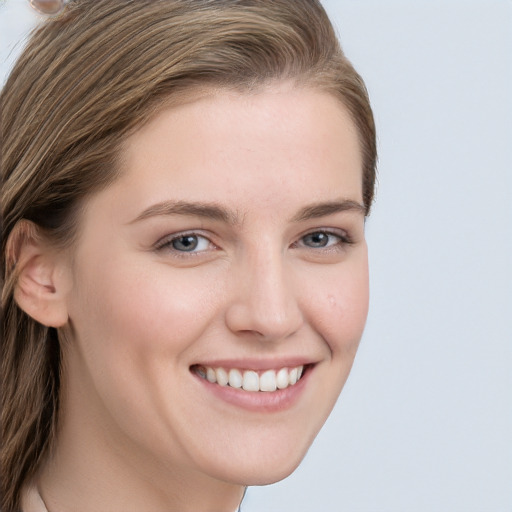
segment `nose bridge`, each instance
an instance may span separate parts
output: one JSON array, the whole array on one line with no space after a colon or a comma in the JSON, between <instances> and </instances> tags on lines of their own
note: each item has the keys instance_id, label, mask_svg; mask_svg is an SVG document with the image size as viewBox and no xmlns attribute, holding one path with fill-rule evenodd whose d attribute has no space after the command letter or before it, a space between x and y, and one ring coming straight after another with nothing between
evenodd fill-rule
<instances>
[{"instance_id":1,"label":"nose bridge","mask_svg":"<svg viewBox=\"0 0 512 512\"><path fill-rule=\"evenodd\" d=\"M270 245L260 242L258 246L250 249L240 263L238 278L235 283L235 298L228 313L229 326L233 330L239 332L253 332L266 339L272 340L283 339L294 333L300 326L302 322L302 315L299 305L296 287L290 267L286 265L285 257L279 248L270 249Z\"/></svg>"}]
</instances>

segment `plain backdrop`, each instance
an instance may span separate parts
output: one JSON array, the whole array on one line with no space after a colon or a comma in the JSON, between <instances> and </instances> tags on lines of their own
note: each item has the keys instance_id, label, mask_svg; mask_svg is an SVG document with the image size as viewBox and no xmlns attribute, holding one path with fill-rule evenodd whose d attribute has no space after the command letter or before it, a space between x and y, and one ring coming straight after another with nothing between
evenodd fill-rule
<instances>
[{"instance_id":1,"label":"plain backdrop","mask_svg":"<svg viewBox=\"0 0 512 512\"><path fill-rule=\"evenodd\" d=\"M299 469L287 480L271 486L249 489L242 512L317 511L368 512L512 512L512 16L511 0L324 0L346 52L367 82L378 126L380 159L378 198L366 227L371 253L371 309L365 334L351 375L336 408ZM31 26L39 20L24 0L0 0L0 82L4 79Z\"/></svg>"}]
</instances>

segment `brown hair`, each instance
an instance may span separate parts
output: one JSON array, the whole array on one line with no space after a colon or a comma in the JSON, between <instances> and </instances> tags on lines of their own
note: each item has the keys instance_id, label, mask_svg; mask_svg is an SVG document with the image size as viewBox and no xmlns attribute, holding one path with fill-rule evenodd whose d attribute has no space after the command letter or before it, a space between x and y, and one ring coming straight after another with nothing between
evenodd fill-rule
<instances>
[{"instance_id":1,"label":"brown hair","mask_svg":"<svg viewBox=\"0 0 512 512\"><path fill-rule=\"evenodd\" d=\"M368 214L373 197L376 159L375 126L364 83L343 54L325 11L317 0L122 0L75 0L59 16L47 20L33 34L0 95L2 152L1 156L3 240L2 245L3 311L2 370L2 511L9 512L18 509L21 485L33 476L52 443L56 429L59 400L60 349L57 331L35 322L16 305L13 295L16 279L15 259L6 253L7 240L15 225L25 218L57 245L71 243L78 205L91 194L112 182L117 175L116 156L122 141L145 121L163 101L193 87L215 86L251 90L273 80L291 79L299 84L325 90L335 95L349 110L359 133L363 158L363 199Z\"/></svg>"}]
</instances>

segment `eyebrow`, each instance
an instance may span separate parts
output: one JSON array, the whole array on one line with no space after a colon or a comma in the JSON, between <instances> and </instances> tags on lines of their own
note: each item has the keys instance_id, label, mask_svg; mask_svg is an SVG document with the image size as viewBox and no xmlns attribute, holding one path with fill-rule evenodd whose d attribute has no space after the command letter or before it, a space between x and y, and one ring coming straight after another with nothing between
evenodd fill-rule
<instances>
[{"instance_id":1,"label":"eyebrow","mask_svg":"<svg viewBox=\"0 0 512 512\"><path fill-rule=\"evenodd\" d=\"M214 203L191 202L181 201L165 201L151 206L146 209L133 220L129 223L131 224L151 217L165 215L179 215L200 217L223 222L235 225L241 223L240 215Z\"/></svg>"},{"instance_id":2,"label":"eyebrow","mask_svg":"<svg viewBox=\"0 0 512 512\"><path fill-rule=\"evenodd\" d=\"M308 206L302 209L292 218L292 222L299 222L318 218L342 212L350 211L358 213L364 216L366 215L366 209L363 204L352 200L335 200L337 201L322 202Z\"/></svg>"},{"instance_id":3,"label":"eyebrow","mask_svg":"<svg viewBox=\"0 0 512 512\"><path fill-rule=\"evenodd\" d=\"M232 225L238 225L242 223L241 215L237 212L231 211L217 204L212 203L177 201L163 201L147 208L133 220L128 223L131 224L156 216L178 215L199 217L222 222ZM365 207L359 202L351 200L337 200L335 201L321 202L307 206L298 211L291 221L298 222L309 220L348 211L353 211L360 214L365 215L366 211Z\"/></svg>"}]
</instances>

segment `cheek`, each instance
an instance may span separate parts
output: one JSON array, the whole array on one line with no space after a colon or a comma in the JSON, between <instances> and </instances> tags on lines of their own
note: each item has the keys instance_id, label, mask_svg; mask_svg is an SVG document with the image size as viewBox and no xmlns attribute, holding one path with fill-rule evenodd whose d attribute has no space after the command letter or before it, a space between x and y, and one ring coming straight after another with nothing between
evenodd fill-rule
<instances>
[{"instance_id":1,"label":"cheek","mask_svg":"<svg viewBox=\"0 0 512 512\"><path fill-rule=\"evenodd\" d=\"M362 258L351 263L337 268L325 269L326 274L318 282L316 293L312 294L315 298L311 312L311 322L329 346L334 358L341 354L345 356L350 355L354 357L365 326L369 303L369 285L367 260Z\"/></svg>"},{"instance_id":2,"label":"cheek","mask_svg":"<svg viewBox=\"0 0 512 512\"><path fill-rule=\"evenodd\" d=\"M75 328L76 345L72 344L71 362L72 366L70 373L74 386L82 387L89 397L99 396L118 425L142 442L148 424L164 426L168 420L164 417L168 400L180 404L178 386L173 385L189 371L182 361L190 359L191 353L215 314L216 308L214 288L210 279L199 272L174 271L165 265L148 265L117 259L116 263L102 266L92 264L82 269L72 303L71 317ZM162 430L160 439L166 438Z\"/></svg>"},{"instance_id":3,"label":"cheek","mask_svg":"<svg viewBox=\"0 0 512 512\"><path fill-rule=\"evenodd\" d=\"M100 274L93 271L84 284L86 292L81 303L83 309L80 314L85 321L92 319L84 328L96 330L95 338L116 349L122 348L125 353L132 352L142 361L158 352L164 355L170 352L177 354L199 337L204 327L203 319L209 318L214 307L215 294L212 286L208 286L209 280L199 273L177 272L164 265L158 265L158 271L150 272L140 265L117 265Z\"/></svg>"}]
</instances>

